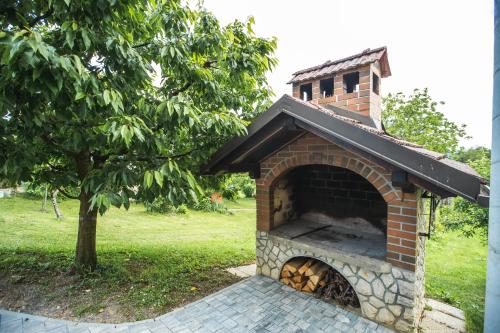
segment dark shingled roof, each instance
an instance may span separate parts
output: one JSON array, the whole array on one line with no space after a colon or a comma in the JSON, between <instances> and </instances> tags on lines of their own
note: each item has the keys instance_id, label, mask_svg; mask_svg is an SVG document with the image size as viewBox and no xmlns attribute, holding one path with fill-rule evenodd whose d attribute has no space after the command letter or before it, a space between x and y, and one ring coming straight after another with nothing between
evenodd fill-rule
<instances>
[{"instance_id":1,"label":"dark shingled roof","mask_svg":"<svg viewBox=\"0 0 500 333\"><path fill-rule=\"evenodd\" d=\"M390 67L388 61L387 51L386 47L381 47L372 50L368 49L358 54L350 56L349 57L333 61L328 61L320 65L298 71L294 73L292 79L287 83L294 83L306 81L330 75L332 74L379 61L380 64L381 74L383 78L391 75Z\"/></svg>"},{"instance_id":2,"label":"dark shingled roof","mask_svg":"<svg viewBox=\"0 0 500 333\"><path fill-rule=\"evenodd\" d=\"M216 174L224 172L242 172L258 170L260 161L307 132L313 133L329 141L393 170L406 171L411 182L443 197L458 195L487 207L489 196L488 183L474 169L463 163L449 159L445 155L428 150L416 144L396 138L375 127L365 119L353 116L341 109L332 106L324 107L306 102L285 94L248 127L246 136L233 138L217 152L202 170L203 174Z\"/></svg>"}]
</instances>

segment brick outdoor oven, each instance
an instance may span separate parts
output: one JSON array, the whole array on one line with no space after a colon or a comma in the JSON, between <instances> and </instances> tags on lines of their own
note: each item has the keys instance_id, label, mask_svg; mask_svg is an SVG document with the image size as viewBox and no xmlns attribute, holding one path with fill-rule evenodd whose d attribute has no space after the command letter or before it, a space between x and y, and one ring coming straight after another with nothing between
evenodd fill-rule
<instances>
[{"instance_id":1,"label":"brick outdoor oven","mask_svg":"<svg viewBox=\"0 0 500 333\"><path fill-rule=\"evenodd\" d=\"M204 170L206 174L218 174L224 172L248 172L257 182L257 228L256 249L257 273L279 280L285 264L296 258L314 258L326 264L349 283L356 294L360 312L365 317L401 331L411 331L418 326L424 305L424 263L425 241L429 234L437 198L459 196L484 206L488 206L488 190L486 182L472 169L466 165L449 159L443 155L391 136L385 132L381 120L381 79L391 75L386 48L379 48L296 72L289 83L293 85L293 97L285 95L250 125L246 136L232 139L216 153Z\"/></svg>"}]
</instances>

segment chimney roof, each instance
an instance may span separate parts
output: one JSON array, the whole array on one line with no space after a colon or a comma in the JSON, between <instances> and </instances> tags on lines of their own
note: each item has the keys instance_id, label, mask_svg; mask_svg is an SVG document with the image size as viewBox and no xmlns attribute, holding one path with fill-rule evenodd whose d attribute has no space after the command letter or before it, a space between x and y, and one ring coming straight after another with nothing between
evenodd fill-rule
<instances>
[{"instance_id":1,"label":"chimney roof","mask_svg":"<svg viewBox=\"0 0 500 333\"><path fill-rule=\"evenodd\" d=\"M387 48L384 46L372 50L367 49L360 53L341 59L332 61L328 61L322 64L295 72L292 78L288 83L294 83L301 82L333 74L342 71L350 69L374 62L379 60L381 72L383 78L387 77L391 75L390 67L388 61Z\"/></svg>"}]
</instances>

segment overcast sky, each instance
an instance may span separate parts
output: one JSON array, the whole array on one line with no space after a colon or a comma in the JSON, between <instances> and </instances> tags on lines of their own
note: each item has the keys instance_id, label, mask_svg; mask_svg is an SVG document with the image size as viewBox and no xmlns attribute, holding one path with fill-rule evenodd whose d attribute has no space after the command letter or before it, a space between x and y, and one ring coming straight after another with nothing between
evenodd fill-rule
<instances>
[{"instance_id":1,"label":"overcast sky","mask_svg":"<svg viewBox=\"0 0 500 333\"><path fill-rule=\"evenodd\" d=\"M251 15L256 20L255 31L259 37L278 37L278 48L276 54L280 63L269 77L269 81L278 97L286 93L291 94L291 86L286 84L294 71L361 52L365 49L387 45L392 76L381 81L382 94L401 91L408 94L415 88L428 87L432 98L447 102L439 108L451 121L467 124L467 131L473 138L462 143L466 146L482 145L490 147L491 143L491 116L493 49L493 1L478 0L460 1L444 1L428 0L412 1L312 0L306 1L286 0L205 0L205 6L214 13L224 25L236 19L244 20Z\"/></svg>"}]
</instances>

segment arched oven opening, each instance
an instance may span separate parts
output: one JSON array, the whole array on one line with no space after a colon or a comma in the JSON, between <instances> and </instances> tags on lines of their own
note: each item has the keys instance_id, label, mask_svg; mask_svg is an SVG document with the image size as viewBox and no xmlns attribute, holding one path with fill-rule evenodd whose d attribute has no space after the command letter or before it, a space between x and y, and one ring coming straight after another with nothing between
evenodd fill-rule
<instances>
[{"instance_id":1,"label":"arched oven opening","mask_svg":"<svg viewBox=\"0 0 500 333\"><path fill-rule=\"evenodd\" d=\"M334 302L338 305L355 308L360 308L359 300L354 289L346 279L337 271L329 265L317 259L305 257L295 257L288 261L283 267L280 276L280 281L286 285L300 291L313 294L317 297L327 301Z\"/></svg>"},{"instance_id":2,"label":"arched oven opening","mask_svg":"<svg viewBox=\"0 0 500 333\"><path fill-rule=\"evenodd\" d=\"M387 204L376 188L364 177L348 169L327 165L314 164L297 167L276 180L272 187L273 198L272 223L272 235L328 249L341 251L345 253L385 260L386 252L387 222Z\"/></svg>"}]
</instances>

